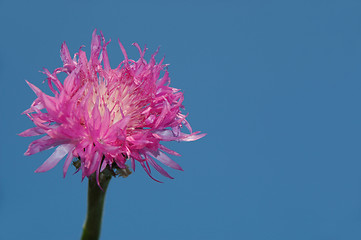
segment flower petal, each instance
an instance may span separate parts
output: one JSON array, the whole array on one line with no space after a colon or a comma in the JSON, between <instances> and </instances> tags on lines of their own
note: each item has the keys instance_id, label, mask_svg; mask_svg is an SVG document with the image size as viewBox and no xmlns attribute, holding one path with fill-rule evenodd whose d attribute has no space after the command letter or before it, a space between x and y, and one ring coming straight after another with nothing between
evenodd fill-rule
<instances>
[{"instance_id":1,"label":"flower petal","mask_svg":"<svg viewBox=\"0 0 361 240\"><path fill-rule=\"evenodd\" d=\"M207 135L206 133L201 134L197 134L200 132L195 132L192 134L187 134L181 133L181 139L179 140L184 141L195 141Z\"/></svg>"},{"instance_id":2,"label":"flower petal","mask_svg":"<svg viewBox=\"0 0 361 240\"><path fill-rule=\"evenodd\" d=\"M40 96L41 98L42 92L39 88L27 81L26 82L29 86L39 98Z\"/></svg>"},{"instance_id":3,"label":"flower petal","mask_svg":"<svg viewBox=\"0 0 361 240\"><path fill-rule=\"evenodd\" d=\"M73 156L72 152L74 149L74 145L69 151L68 155L65 161L63 168L63 176L65 179L66 174L71 163L74 157L74 154Z\"/></svg>"},{"instance_id":4,"label":"flower petal","mask_svg":"<svg viewBox=\"0 0 361 240\"><path fill-rule=\"evenodd\" d=\"M183 170L180 165L175 162L164 153L160 151L158 151L156 155L155 155L149 151L148 150L147 154L158 160L164 164L165 165L174 169L180 170L183 171Z\"/></svg>"},{"instance_id":5,"label":"flower petal","mask_svg":"<svg viewBox=\"0 0 361 240\"><path fill-rule=\"evenodd\" d=\"M45 130L39 127L35 127L28 129L24 131L17 135L24 137L35 136L45 134L46 132Z\"/></svg>"},{"instance_id":6,"label":"flower petal","mask_svg":"<svg viewBox=\"0 0 361 240\"><path fill-rule=\"evenodd\" d=\"M69 140L59 139L53 139L49 136L46 135L46 136L32 142L29 146L27 150L24 154L24 155L28 156L51 148L56 146L62 144L69 142Z\"/></svg>"},{"instance_id":7,"label":"flower petal","mask_svg":"<svg viewBox=\"0 0 361 240\"><path fill-rule=\"evenodd\" d=\"M164 176L169 178L171 179L175 179L172 177L160 166L151 158L147 158L147 161L160 173Z\"/></svg>"},{"instance_id":8,"label":"flower petal","mask_svg":"<svg viewBox=\"0 0 361 240\"><path fill-rule=\"evenodd\" d=\"M64 41L61 46L61 48L60 52L61 58L65 66L66 65L74 65L73 61L71 57L67 46L65 42L66 41Z\"/></svg>"},{"instance_id":9,"label":"flower petal","mask_svg":"<svg viewBox=\"0 0 361 240\"><path fill-rule=\"evenodd\" d=\"M160 145L159 148L163 151L169 154L176 156L180 156L182 155L168 148L163 145Z\"/></svg>"},{"instance_id":10,"label":"flower petal","mask_svg":"<svg viewBox=\"0 0 361 240\"><path fill-rule=\"evenodd\" d=\"M162 183L162 182L156 179L152 176L150 172L145 165L144 162L140 162L141 164L141 165L150 178L151 178L155 181L161 183Z\"/></svg>"},{"instance_id":11,"label":"flower petal","mask_svg":"<svg viewBox=\"0 0 361 240\"><path fill-rule=\"evenodd\" d=\"M49 170L56 166L56 165L65 155L69 153L70 149L74 146L71 144L62 144L64 145L60 145L54 152L39 168L35 170L36 173L40 172L44 172Z\"/></svg>"}]
</instances>

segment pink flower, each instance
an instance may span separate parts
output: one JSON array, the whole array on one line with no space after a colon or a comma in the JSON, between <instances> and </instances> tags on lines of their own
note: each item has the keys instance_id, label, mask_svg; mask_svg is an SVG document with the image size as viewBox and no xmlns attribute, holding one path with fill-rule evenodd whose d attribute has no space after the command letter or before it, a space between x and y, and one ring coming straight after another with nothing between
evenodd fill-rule
<instances>
[{"instance_id":1,"label":"pink flower","mask_svg":"<svg viewBox=\"0 0 361 240\"><path fill-rule=\"evenodd\" d=\"M126 168L125 161L130 160L133 170L135 170L135 161L139 162L150 177L157 181L151 175L150 164L165 177L172 178L159 164L159 162L174 169L181 170L183 169L166 154L181 156L162 145L160 141L194 141L206 135L193 132L184 114L181 113L183 94L179 89L169 87L170 79L166 66L163 62L164 58L157 64L155 60L156 51L148 62L144 59L145 49L141 50L137 43L132 44L139 50L140 58L136 61L129 59L123 46L118 42L125 58L115 69L111 69L106 48L110 41L106 43L103 35L97 35L95 30L92 37L90 58L88 62L85 52L80 49L72 59L64 41L61 47L61 58L63 62L63 67L58 68L52 73L44 69L50 89L55 96L49 96L32 84L27 82L37 96L29 109L24 112L33 121L36 126L21 133L20 136L28 136L45 135L30 144L24 155L31 155L57 146L52 155L34 172L41 172L48 171L67 155L63 169L64 178L73 158L79 158L81 163L80 168L83 178L96 172L98 176L107 166L112 167ZM60 82L57 75L62 72L67 74L64 83ZM189 134L181 132L183 125L191 132Z\"/></svg>"}]
</instances>

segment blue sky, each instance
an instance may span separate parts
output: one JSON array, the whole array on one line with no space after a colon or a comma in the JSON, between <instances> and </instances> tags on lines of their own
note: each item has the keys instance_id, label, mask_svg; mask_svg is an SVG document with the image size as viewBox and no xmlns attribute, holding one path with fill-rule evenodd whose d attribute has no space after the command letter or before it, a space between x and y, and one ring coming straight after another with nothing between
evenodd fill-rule
<instances>
[{"instance_id":1,"label":"blue sky","mask_svg":"<svg viewBox=\"0 0 361 240\"><path fill-rule=\"evenodd\" d=\"M185 95L184 103L192 128L209 134L203 139L190 143L173 143L168 145L183 155L174 159L184 168L185 172L169 171L175 180L164 179L163 185L152 181L140 167L128 179L112 179L107 194L101 239L211 239L283 240L326 239L361 239L361 115L360 110L361 94L361 1L112 1L77 0L73 1L1 1L0 6L0 21L2 25L0 56L1 117L0 160L0 239L79 239L85 215L87 183L81 181L80 174L72 175L70 170L66 178L62 179L62 162L48 173L33 173L52 152L48 151L28 157L22 156L33 138L20 138L17 134L33 125L22 113L36 97L24 81L28 80L45 91L44 76L39 72L44 67L52 70L61 65L59 53L61 42L66 41L72 55L83 45L88 53L92 32L95 28L102 30L106 38L112 40L108 48L112 68L124 58L115 40L120 39L131 58L138 58L137 51L130 43L148 44L148 56L160 46L159 59L166 55L173 87L182 89Z\"/></svg>"}]
</instances>

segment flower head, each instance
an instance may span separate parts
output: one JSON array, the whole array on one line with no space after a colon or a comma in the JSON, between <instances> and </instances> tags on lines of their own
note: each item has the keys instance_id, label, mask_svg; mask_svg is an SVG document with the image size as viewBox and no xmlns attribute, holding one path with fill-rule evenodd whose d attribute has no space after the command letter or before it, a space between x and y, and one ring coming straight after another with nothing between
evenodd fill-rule
<instances>
[{"instance_id":1,"label":"flower head","mask_svg":"<svg viewBox=\"0 0 361 240\"><path fill-rule=\"evenodd\" d=\"M28 136L45 135L30 144L24 155L31 155L57 146L52 154L35 172L42 172L47 171L55 166L62 159L67 155L63 169L64 178L72 161L75 157L79 159L83 178L92 174L102 172L106 167L111 168L115 166L121 169L127 168L125 164L128 159L134 171L137 160L151 178L150 165L163 175L172 178L158 163L163 164L174 169L181 170L183 169L166 154L180 155L162 145L160 141L194 141L204 136L198 132L193 132L184 114L181 113L183 93L176 89L169 86L170 80L168 71L162 59L158 64L155 60L156 51L148 62L144 59L145 51L141 49L137 43L132 44L139 50L140 58L136 61L129 59L123 46L118 42L125 58L115 69L111 69L106 48L110 41L106 43L102 33L98 36L95 29L92 38L89 62L85 52L80 49L72 59L64 41L60 51L63 67L57 68L52 73L44 69L49 87L54 96L47 95L34 85L27 82L37 97L29 109L24 112L33 122L36 126L20 133L20 136ZM58 79L57 74L63 72L67 74L63 83ZM181 132L182 126L186 127L190 133Z\"/></svg>"}]
</instances>

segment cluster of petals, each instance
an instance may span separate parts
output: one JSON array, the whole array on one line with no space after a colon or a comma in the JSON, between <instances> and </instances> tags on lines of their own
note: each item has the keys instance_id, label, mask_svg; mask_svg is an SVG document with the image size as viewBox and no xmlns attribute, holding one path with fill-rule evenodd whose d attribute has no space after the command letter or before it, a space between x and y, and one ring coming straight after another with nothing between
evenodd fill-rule
<instances>
[{"instance_id":1,"label":"cluster of petals","mask_svg":"<svg viewBox=\"0 0 361 240\"><path fill-rule=\"evenodd\" d=\"M102 32L99 36L95 30L92 35L90 60L81 48L72 59L64 41L61 47L61 58L63 62L63 66L54 70L52 73L45 69L46 79L53 96L47 95L34 85L27 82L37 97L28 110L24 112L33 122L36 126L20 133L20 136L44 135L30 144L24 155L31 155L52 148L57 147L51 155L35 172L42 172L47 171L55 166L65 157L63 172L65 178L68 168L74 158L80 159L81 164L79 169L82 173L82 178L96 173L97 177L107 167L116 166L120 168L126 168L125 162L129 160L134 171L137 160L152 179L150 166L166 177L172 178L159 163L178 170L183 169L166 154L179 156L179 154L163 146L161 141L194 141L206 135L198 132L193 132L184 114L181 113L183 97L183 93L176 89L169 86L170 80L167 65L163 63L164 57L158 64L155 59L156 51L151 57L148 63L144 58L146 48L141 49L137 43L132 44L139 50L140 58L136 61L129 59L123 45L119 42L124 59L114 70L110 66L106 47L110 41L106 43ZM58 73L65 73L66 77L63 83L58 79ZM187 128L189 133L181 132L183 125Z\"/></svg>"}]
</instances>

